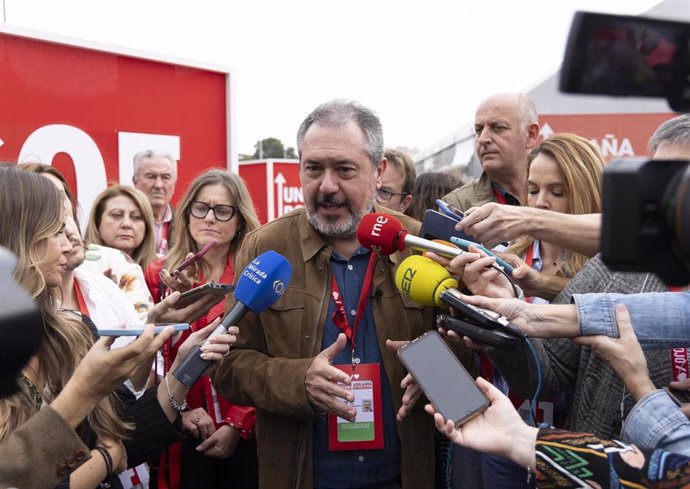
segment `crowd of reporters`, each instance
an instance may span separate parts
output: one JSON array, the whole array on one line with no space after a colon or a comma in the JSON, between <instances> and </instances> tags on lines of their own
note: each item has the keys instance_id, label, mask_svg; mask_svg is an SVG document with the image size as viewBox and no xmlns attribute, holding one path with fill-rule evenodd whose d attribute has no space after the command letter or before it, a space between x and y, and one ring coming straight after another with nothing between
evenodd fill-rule
<instances>
[{"instance_id":1,"label":"crowd of reporters","mask_svg":"<svg viewBox=\"0 0 690 489\"><path fill-rule=\"evenodd\" d=\"M488 98L476 109L476 149L484 173L466 186L449 174L416 176L411 159L399 150L384 150L380 122L370 110L354 102L334 101L318 107L305 119L297 135L305 207L261 227L243 179L225 170L210 170L196 177L173 208L177 172L171 156L148 149L135 156L133 186L112 185L96 198L82 239L77 202L64 177L53 167L34 163L0 167L0 244L18 257L13 277L30 295L40 311L43 337L40 347L15 379L17 392L0 401L0 487L293 487L346 488L465 487L615 487L622 482L680 488L690 482L690 423L682 410L690 385L674 361L683 352L688 373L687 293L670 291L655 275L610 272L596 255L600 237L601 177L605 162L595 145L576 134L556 134L541 142L535 105L524 94L501 94ZM466 302L499 312L533 339L539 370L525 344L515 352L492 348L447 330L442 333L487 396L490 408L458 427L423 404L421 391L394 354L400 346L434 327L435 309L414 304L392 284L396 266L411 250L380 257L361 246L353 236L363 216L371 211L392 213L408 231L419 232L419 220L438 197L465 212L456 229L492 249L515 269L509 278L495 269L496 258L475 247L453 259L427 254L461 280ZM180 293L207 282L236 283L236 273L267 248L277 250L295 266L293 281L277 304L265 312L249 315L203 348L203 358L215 363L190 389L171 374L195 346L202 345L232 303L210 295L182 307L176 306ZM347 386L353 379L333 365L360 364L380 369L382 446L334 450L327 414L351 421L358 416ZM680 116L663 123L649 139L654 159L690 159L690 116ZM339 289L356 325L347 339L337 300ZM139 338L100 336L99 329L145 329ZM175 334L171 327L156 335L148 323L190 323L192 329ZM210 250L192 266L178 272L180 265L205 247ZM433 434L432 426L463 449L452 450ZM528 402L539 390L539 412ZM530 427L522 418L539 420Z\"/></svg>"}]
</instances>

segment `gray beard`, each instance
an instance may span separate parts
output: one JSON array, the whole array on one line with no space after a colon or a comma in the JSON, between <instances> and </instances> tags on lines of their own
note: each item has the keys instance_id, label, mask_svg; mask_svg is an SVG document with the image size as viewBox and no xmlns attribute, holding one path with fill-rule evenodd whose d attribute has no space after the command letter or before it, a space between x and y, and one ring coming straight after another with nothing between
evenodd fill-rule
<instances>
[{"instance_id":1,"label":"gray beard","mask_svg":"<svg viewBox=\"0 0 690 489\"><path fill-rule=\"evenodd\" d=\"M320 219L315 210L316 207L313 202L305 206L309 223L318 231L325 236L337 238L348 236L355 234L362 218L371 211L374 205L375 197L373 193L368 202L357 212L353 212L348 203L347 207L350 213L345 220L340 222Z\"/></svg>"}]
</instances>

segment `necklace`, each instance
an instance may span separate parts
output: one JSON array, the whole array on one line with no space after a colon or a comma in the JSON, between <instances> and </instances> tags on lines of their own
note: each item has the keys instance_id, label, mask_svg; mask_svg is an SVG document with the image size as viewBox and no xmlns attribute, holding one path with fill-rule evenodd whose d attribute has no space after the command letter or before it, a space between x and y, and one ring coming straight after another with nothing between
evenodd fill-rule
<instances>
[{"instance_id":1,"label":"necklace","mask_svg":"<svg viewBox=\"0 0 690 489\"><path fill-rule=\"evenodd\" d=\"M23 375L23 379L24 383L28 389L34 403L39 411L41 408L43 403L43 399L41 395L35 385L30 381L26 375Z\"/></svg>"}]
</instances>

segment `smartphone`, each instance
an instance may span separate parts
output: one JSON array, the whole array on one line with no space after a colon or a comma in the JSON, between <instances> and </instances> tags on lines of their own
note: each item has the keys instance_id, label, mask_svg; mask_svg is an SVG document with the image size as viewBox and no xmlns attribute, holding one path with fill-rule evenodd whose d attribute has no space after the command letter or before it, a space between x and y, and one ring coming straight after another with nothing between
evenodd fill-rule
<instances>
[{"instance_id":1,"label":"smartphone","mask_svg":"<svg viewBox=\"0 0 690 489\"><path fill-rule=\"evenodd\" d=\"M489 402L476 385L474 380L469 374L436 331L430 331L398 349L398 356L408 371L412 375L435 409L447 420L454 420L456 427L467 421L488 407Z\"/></svg>"},{"instance_id":2,"label":"smartphone","mask_svg":"<svg viewBox=\"0 0 690 489\"><path fill-rule=\"evenodd\" d=\"M509 264L500 258L496 256L493 252L489 250L482 245L473 241L461 238L453 235L450 239L450 242L456 245L465 251L469 251L469 246L473 245L488 255L496 258L496 263L502 267L509 276L512 275L514 268Z\"/></svg>"},{"instance_id":3,"label":"smartphone","mask_svg":"<svg viewBox=\"0 0 690 489\"><path fill-rule=\"evenodd\" d=\"M203 297L209 294L216 296L219 298L226 295L234 290L234 286L230 284L227 284L212 282L207 283L192 289L183 292L177 302L172 308L179 309L184 308Z\"/></svg>"},{"instance_id":4,"label":"smartphone","mask_svg":"<svg viewBox=\"0 0 690 489\"><path fill-rule=\"evenodd\" d=\"M468 240L472 238L463 232L454 230L458 221L440 212L430 209L426 209L420 230L419 237L429 240L440 239L451 243L451 237L458 236Z\"/></svg>"},{"instance_id":5,"label":"smartphone","mask_svg":"<svg viewBox=\"0 0 690 489\"><path fill-rule=\"evenodd\" d=\"M144 328L134 328L130 329L120 328L115 329L98 329L98 336L139 336L144 333ZM154 328L154 334L160 334L167 326L172 326L176 332L179 331L184 331L190 329L190 325L186 323L174 323L164 324L156 324Z\"/></svg>"},{"instance_id":6,"label":"smartphone","mask_svg":"<svg viewBox=\"0 0 690 489\"><path fill-rule=\"evenodd\" d=\"M486 329L463 320L444 314L437 315L437 325L447 330L452 330L462 336L466 336L472 339L500 349L511 350L515 349L519 342L518 338L497 329Z\"/></svg>"},{"instance_id":7,"label":"smartphone","mask_svg":"<svg viewBox=\"0 0 690 489\"><path fill-rule=\"evenodd\" d=\"M441 199L436 199L435 203L442 213L458 222L464 217L464 213L458 209L448 204Z\"/></svg>"},{"instance_id":8,"label":"smartphone","mask_svg":"<svg viewBox=\"0 0 690 489\"><path fill-rule=\"evenodd\" d=\"M503 316L493 311L475 306L463 301L460 297L460 291L456 289L451 288L445 290L439 294L440 299L453 308L454 316L466 322L480 327L485 329L494 330L499 329L518 338L524 338L526 335L516 326L511 323Z\"/></svg>"},{"instance_id":9,"label":"smartphone","mask_svg":"<svg viewBox=\"0 0 690 489\"><path fill-rule=\"evenodd\" d=\"M191 257L180 264L176 269L172 271L171 275L174 277L184 270L192 265L201 259L207 252L218 244L217 240L212 240L208 243L200 250Z\"/></svg>"}]
</instances>

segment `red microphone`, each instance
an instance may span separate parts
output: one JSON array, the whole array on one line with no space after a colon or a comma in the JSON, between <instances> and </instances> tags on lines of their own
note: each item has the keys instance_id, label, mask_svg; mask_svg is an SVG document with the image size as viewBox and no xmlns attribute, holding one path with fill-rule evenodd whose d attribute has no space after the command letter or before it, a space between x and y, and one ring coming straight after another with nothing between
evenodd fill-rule
<instances>
[{"instance_id":1,"label":"red microphone","mask_svg":"<svg viewBox=\"0 0 690 489\"><path fill-rule=\"evenodd\" d=\"M439 255L452 258L463 253L461 249L452 247L414 236L404 229L402 223L393 216L383 213L370 213L363 217L357 229L357 238L361 245L377 253L384 255L390 255L398 251L402 251L407 247L422 251L431 251Z\"/></svg>"}]
</instances>

